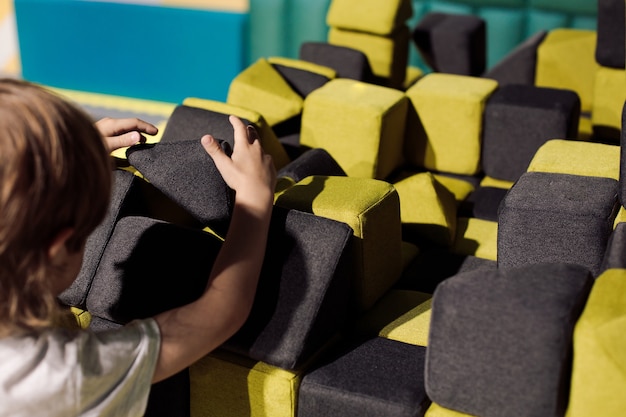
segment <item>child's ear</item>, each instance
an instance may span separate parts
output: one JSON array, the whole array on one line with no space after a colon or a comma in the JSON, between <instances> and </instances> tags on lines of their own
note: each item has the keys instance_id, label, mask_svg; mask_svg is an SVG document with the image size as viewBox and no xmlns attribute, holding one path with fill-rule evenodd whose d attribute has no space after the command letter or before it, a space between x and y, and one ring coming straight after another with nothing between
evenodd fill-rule
<instances>
[{"instance_id":1,"label":"child's ear","mask_svg":"<svg viewBox=\"0 0 626 417\"><path fill-rule=\"evenodd\" d=\"M69 238L74 234L74 228L65 228L58 232L55 236L49 245L47 250L48 260L54 260L59 256L66 254L66 243Z\"/></svg>"}]
</instances>

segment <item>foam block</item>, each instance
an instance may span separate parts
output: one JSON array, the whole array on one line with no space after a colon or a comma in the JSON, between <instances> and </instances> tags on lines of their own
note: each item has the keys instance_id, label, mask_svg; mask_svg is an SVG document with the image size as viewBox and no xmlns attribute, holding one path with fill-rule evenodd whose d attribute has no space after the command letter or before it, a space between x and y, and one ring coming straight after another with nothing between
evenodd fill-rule
<instances>
[{"instance_id":1,"label":"foam block","mask_svg":"<svg viewBox=\"0 0 626 417\"><path fill-rule=\"evenodd\" d=\"M481 146L484 108L488 98L497 89L497 81L467 76L437 73L429 73L405 92L413 106L409 111L407 125L407 142L404 155L411 164L431 170L466 175L476 175L480 170Z\"/></svg>"},{"instance_id":2,"label":"foam block","mask_svg":"<svg viewBox=\"0 0 626 417\"><path fill-rule=\"evenodd\" d=\"M609 239L600 270L601 273L609 269L626 269L626 223L621 222L616 225L615 228L611 234Z\"/></svg>"},{"instance_id":3,"label":"foam block","mask_svg":"<svg viewBox=\"0 0 626 417\"><path fill-rule=\"evenodd\" d=\"M597 3L597 40L595 52L595 58L598 63L603 66L619 69L624 69L626 64L625 56L626 44L625 37L626 13L624 1L620 0L599 0Z\"/></svg>"},{"instance_id":4,"label":"foam block","mask_svg":"<svg viewBox=\"0 0 626 417\"><path fill-rule=\"evenodd\" d=\"M533 35L509 51L502 59L489 69L483 76L497 81L500 86L511 84L533 85L535 81L535 76L537 56L537 49L547 34L546 30L539 30Z\"/></svg>"},{"instance_id":5,"label":"foam block","mask_svg":"<svg viewBox=\"0 0 626 417\"><path fill-rule=\"evenodd\" d=\"M339 78L347 78L365 82L373 82L373 73L367 57L362 51L357 49L330 44L326 42L306 42L301 45L299 53L299 59L308 61L327 66L335 69Z\"/></svg>"},{"instance_id":6,"label":"foam block","mask_svg":"<svg viewBox=\"0 0 626 417\"><path fill-rule=\"evenodd\" d=\"M575 139L578 134L578 123L580 115L580 99L573 91L526 85L506 85L497 89L489 98L485 106L482 154L482 164L484 173L491 177L511 181L515 181L526 171L531 160L541 145L551 139Z\"/></svg>"},{"instance_id":7,"label":"foam block","mask_svg":"<svg viewBox=\"0 0 626 417\"><path fill-rule=\"evenodd\" d=\"M617 198L618 184L614 179L549 173L530 172L521 176L504 199L500 208L498 236L498 267L505 269L545 262L562 262L583 265L597 275L599 271L619 205Z\"/></svg>"},{"instance_id":8,"label":"foam block","mask_svg":"<svg viewBox=\"0 0 626 417\"><path fill-rule=\"evenodd\" d=\"M345 348L304 376L299 392L298 401L298 416L344 416L348 417L367 416L421 416L430 403L423 388L423 365L425 348L382 338L374 338Z\"/></svg>"},{"instance_id":9,"label":"foam block","mask_svg":"<svg viewBox=\"0 0 626 417\"><path fill-rule=\"evenodd\" d=\"M425 15L412 32L412 38L424 59L434 71L453 74L477 76L482 75L486 67L486 25L483 19L474 15L464 15L435 12Z\"/></svg>"},{"instance_id":10,"label":"foam block","mask_svg":"<svg viewBox=\"0 0 626 417\"><path fill-rule=\"evenodd\" d=\"M408 102L405 96L401 91L348 79L335 79L312 93L306 99L304 105L300 142L302 146L312 148L325 148L349 176L382 179L396 169L401 161L406 117Z\"/></svg>"},{"instance_id":11,"label":"foam block","mask_svg":"<svg viewBox=\"0 0 626 417\"><path fill-rule=\"evenodd\" d=\"M593 284L593 278L587 269L581 266L562 264L542 264L507 270L476 271L459 274L441 283L433 295L430 330L425 369L426 392L433 402L453 410L473 415L486 417L507 416L563 416L567 405L568 393L566 388L570 366L573 330Z\"/></svg>"},{"instance_id":12,"label":"foam block","mask_svg":"<svg viewBox=\"0 0 626 417\"><path fill-rule=\"evenodd\" d=\"M376 0L364 0L359 2L357 8L352 0L334 0L330 4L326 18L326 22L328 26L384 36L389 35L395 31L398 27L404 25L413 13L411 0L390 0L382 4Z\"/></svg>"}]
</instances>

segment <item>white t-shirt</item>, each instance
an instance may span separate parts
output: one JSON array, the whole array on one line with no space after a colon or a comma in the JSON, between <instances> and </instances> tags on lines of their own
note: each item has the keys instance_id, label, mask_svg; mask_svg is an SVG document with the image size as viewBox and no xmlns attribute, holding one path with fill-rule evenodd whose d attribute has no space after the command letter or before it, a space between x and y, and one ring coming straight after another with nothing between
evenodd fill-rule
<instances>
[{"instance_id":1,"label":"white t-shirt","mask_svg":"<svg viewBox=\"0 0 626 417\"><path fill-rule=\"evenodd\" d=\"M97 333L81 330L52 329L36 335L0 339L0 417L51 417L96 416L136 417L144 414L153 375L160 347L160 335L157 323L152 319L135 321L119 329Z\"/></svg>"}]
</instances>

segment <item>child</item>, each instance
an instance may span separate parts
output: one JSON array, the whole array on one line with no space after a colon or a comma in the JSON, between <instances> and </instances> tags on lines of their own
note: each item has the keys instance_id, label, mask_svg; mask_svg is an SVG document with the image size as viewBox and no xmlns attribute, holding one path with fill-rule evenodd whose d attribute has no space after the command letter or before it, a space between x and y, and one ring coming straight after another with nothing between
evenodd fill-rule
<instances>
[{"instance_id":1,"label":"child","mask_svg":"<svg viewBox=\"0 0 626 417\"><path fill-rule=\"evenodd\" d=\"M98 333L80 330L65 330L54 326L59 309L56 297L74 281L80 268L86 239L105 215L111 186L111 149L139 142L144 134L157 133L154 126L136 119L103 119L94 125L85 113L47 90L27 82L7 79L0 82L0 416L141 416L145 408L150 385L182 370L220 345L242 326L251 308L264 256L271 212L276 175L271 158L263 152L255 130L231 115L235 139L232 157L226 156L212 136L206 135L200 140L228 185L236 191L235 204L228 233L212 269L205 292L197 301L144 320L138 320L118 330Z\"/></svg>"}]
</instances>

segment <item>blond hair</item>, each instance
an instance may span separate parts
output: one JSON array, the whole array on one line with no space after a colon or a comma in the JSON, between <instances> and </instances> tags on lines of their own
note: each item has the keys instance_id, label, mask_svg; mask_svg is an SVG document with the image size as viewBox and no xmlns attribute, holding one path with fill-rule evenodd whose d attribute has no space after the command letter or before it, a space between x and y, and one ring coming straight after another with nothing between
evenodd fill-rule
<instances>
[{"instance_id":1,"label":"blond hair","mask_svg":"<svg viewBox=\"0 0 626 417\"><path fill-rule=\"evenodd\" d=\"M102 137L86 113L50 91L31 83L9 79L0 79L0 337L19 331L30 331L51 325L58 310L58 302L51 288L50 275L51 267L47 249L57 234L65 228L72 228L74 232L66 247L75 252L82 248L88 236L105 215L111 188L111 164Z\"/></svg>"}]
</instances>

